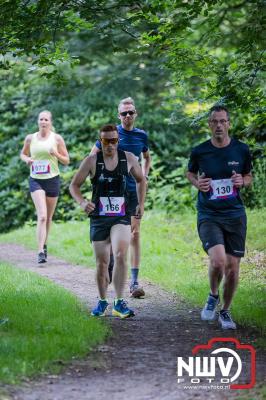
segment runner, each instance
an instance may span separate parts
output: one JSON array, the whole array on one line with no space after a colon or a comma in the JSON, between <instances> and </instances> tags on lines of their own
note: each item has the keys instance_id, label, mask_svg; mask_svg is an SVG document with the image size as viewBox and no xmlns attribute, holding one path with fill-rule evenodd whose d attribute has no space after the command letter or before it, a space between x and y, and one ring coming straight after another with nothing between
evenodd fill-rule
<instances>
[{"instance_id":1,"label":"runner","mask_svg":"<svg viewBox=\"0 0 266 400\"><path fill-rule=\"evenodd\" d=\"M248 146L236 139L229 137L228 133L230 125L228 110L222 106L213 106L209 114L209 125L212 135L210 140L206 141L193 149L189 160L187 178L199 190L197 203L198 215L198 231L204 250L209 254L209 270L210 292L205 305L201 313L201 320L216 320L216 308L219 302L219 288L222 278L224 278L223 301L218 321L223 329L236 329L236 325L231 316L229 310L238 283L240 260L244 256L246 232L246 214L239 190L250 185L252 180L251 171L251 158Z\"/></svg>"},{"instance_id":2,"label":"runner","mask_svg":"<svg viewBox=\"0 0 266 400\"><path fill-rule=\"evenodd\" d=\"M97 271L96 275L100 300L97 305L92 311L93 316L104 316L108 308L107 291L109 281L108 272L108 267L110 256L110 249L112 245L114 257L114 274L113 281L116 294L111 315L123 318L134 316L133 310L129 309L123 298L124 289L127 273L127 264L126 260L127 252L130 242L131 231L130 227L131 219L129 204L126 188L126 180L130 172L135 179L137 183L138 206L136 208L135 218L139 219L143 216L146 185L137 158L132 154L118 149L118 131L116 125L104 125L100 131L100 139L102 150L96 154L90 155L84 159L70 186L70 191L73 197L90 217L90 236L95 254ZM93 190L91 202L83 198L80 189L88 175L91 179Z\"/></svg>"},{"instance_id":3,"label":"runner","mask_svg":"<svg viewBox=\"0 0 266 400\"><path fill-rule=\"evenodd\" d=\"M148 176L151 164L151 158L148 145L148 137L145 131L134 127L134 123L137 116L134 100L129 97L120 101L118 108L118 117L121 121L121 125L117 126L119 137L119 149L133 153L141 161L141 155L143 156L142 169L143 174L148 182ZM136 190L136 184L132 176L127 176L127 189L129 197L130 207L134 216L131 217L131 237L130 248L131 270L131 277L130 292L133 297L137 298L144 297L145 293L138 280L141 253L140 240L140 219L135 217L134 215L138 202ZM100 151L101 147L100 141L97 141L90 154L95 154ZM110 282L112 279L112 271L113 261L112 254L110 258L109 270Z\"/></svg>"},{"instance_id":4,"label":"runner","mask_svg":"<svg viewBox=\"0 0 266 400\"><path fill-rule=\"evenodd\" d=\"M38 252L38 263L41 264L47 262L47 246L48 236L57 202L60 189L60 183L58 161L65 165L69 164L69 156L62 136L53 132L52 123L52 115L50 111L42 111L39 115L38 120L39 130L33 134L26 135L23 148L20 155L21 160L25 162L30 168L30 173L29 184L31 195L37 214L37 230Z\"/></svg>"}]
</instances>

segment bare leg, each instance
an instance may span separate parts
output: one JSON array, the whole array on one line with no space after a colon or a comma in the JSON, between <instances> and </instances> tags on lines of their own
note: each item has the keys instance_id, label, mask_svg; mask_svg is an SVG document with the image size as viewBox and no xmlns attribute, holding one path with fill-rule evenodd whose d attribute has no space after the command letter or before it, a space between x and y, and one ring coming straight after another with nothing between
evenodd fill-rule
<instances>
[{"instance_id":1,"label":"bare leg","mask_svg":"<svg viewBox=\"0 0 266 400\"><path fill-rule=\"evenodd\" d=\"M45 244L47 243L48 237L48 236L52 222L52 220L55 210L58 199L58 197L46 197L47 214L46 229L46 233Z\"/></svg>"},{"instance_id":2,"label":"bare leg","mask_svg":"<svg viewBox=\"0 0 266 400\"><path fill-rule=\"evenodd\" d=\"M209 267L209 276L210 288L211 294L216 295L218 295L219 286L224 274L225 268L226 268L227 258L225 251L225 249L223 245L219 244L214 246L210 248L208 252L210 260Z\"/></svg>"},{"instance_id":3,"label":"bare leg","mask_svg":"<svg viewBox=\"0 0 266 400\"><path fill-rule=\"evenodd\" d=\"M225 270L224 289L223 293L223 297L224 303L222 308L226 310L228 310L229 309L238 283L239 277L240 258L232 255L227 254L227 264Z\"/></svg>"},{"instance_id":4,"label":"bare leg","mask_svg":"<svg viewBox=\"0 0 266 400\"><path fill-rule=\"evenodd\" d=\"M99 293L100 299L104 299L106 298L107 290L109 282L108 271L108 266L110 254L110 239L108 238L107 240L103 241L93 241L92 243L96 259L96 279Z\"/></svg>"},{"instance_id":5,"label":"bare leg","mask_svg":"<svg viewBox=\"0 0 266 400\"><path fill-rule=\"evenodd\" d=\"M131 266L135 268L139 268L140 262L141 251L140 244L140 221L142 220L135 218L135 216L131 217L131 235L130 248L130 252Z\"/></svg>"},{"instance_id":6,"label":"bare leg","mask_svg":"<svg viewBox=\"0 0 266 400\"><path fill-rule=\"evenodd\" d=\"M117 298L123 298L123 293L126 279L127 275L127 265L126 261L127 253L130 241L130 237L131 233L130 225L116 224L111 229L111 240L114 258L114 273L113 280L114 286L116 293Z\"/></svg>"},{"instance_id":7,"label":"bare leg","mask_svg":"<svg viewBox=\"0 0 266 400\"><path fill-rule=\"evenodd\" d=\"M45 243L46 237L46 228L47 214L47 210L45 192L42 190L37 190L31 193L31 195L32 199L34 203L37 214L37 235L38 249L38 253L43 252L43 248Z\"/></svg>"}]
</instances>

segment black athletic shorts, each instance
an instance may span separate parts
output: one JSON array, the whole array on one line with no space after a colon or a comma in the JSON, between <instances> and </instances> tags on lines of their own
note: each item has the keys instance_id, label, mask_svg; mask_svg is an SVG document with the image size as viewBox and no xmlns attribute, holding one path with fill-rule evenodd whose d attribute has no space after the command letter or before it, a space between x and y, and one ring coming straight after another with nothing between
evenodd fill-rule
<instances>
[{"instance_id":1,"label":"black athletic shorts","mask_svg":"<svg viewBox=\"0 0 266 400\"><path fill-rule=\"evenodd\" d=\"M131 219L130 215L125 215L127 216L119 216L115 217L101 216L90 217L90 241L103 241L107 239L110 235L110 233L112 226L119 224L126 225L131 225Z\"/></svg>"},{"instance_id":2,"label":"black athletic shorts","mask_svg":"<svg viewBox=\"0 0 266 400\"><path fill-rule=\"evenodd\" d=\"M59 175L55 176L56 177L45 179L40 179L32 178L30 175L29 181L29 185L30 191L31 193L37 190L44 190L47 197L57 197L59 196L60 188L60 179Z\"/></svg>"},{"instance_id":3,"label":"black athletic shorts","mask_svg":"<svg viewBox=\"0 0 266 400\"><path fill-rule=\"evenodd\" d=\"M198 222L198 230L199 236L202 242L203 248L207 253L209 249L216 245L220 244L224 245L226 253L232 255L236 257L243 257L245 252L246 226L247 228L246 216L242 216L237 218L231 219L226 219L225 221L209 220L205 220Z\"/></svg>"},{"instance_id":4,"label":"black athletic shorts","mask_svg":"<svg viewBox=\"0 0 266 400\"><path fill-rule=\"evenodd\" d=\"M136 215L136 207L138 206L138 202L137 193L136 191L130 191L132 192L128 192L128 207L127 209L129 214L132 216Z\"/></svg>"}]
</instances>

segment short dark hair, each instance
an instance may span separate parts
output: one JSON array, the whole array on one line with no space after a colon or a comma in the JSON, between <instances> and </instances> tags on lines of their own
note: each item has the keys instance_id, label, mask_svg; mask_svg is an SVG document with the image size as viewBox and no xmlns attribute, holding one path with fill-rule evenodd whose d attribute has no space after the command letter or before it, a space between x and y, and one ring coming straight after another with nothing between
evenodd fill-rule
<instances>
[{"instance_id":1,"label":"short dark hair","mask_svg":"<svg viewBox=\"0 0 266 400\"><path fill-rule=\"evenodd\" d=\"M214 112L225 111L227 115L228 120L230 120L229 112L227 108L225 106L219 105L214 105L214 107L213 105L209 111L209 119L211 115Z\"/></svg>"},{"instance_id":2,"label":"short dark hair","mask_svg":"<svg viewBox=\"0 0 266 400\"><path fill-rule=\"evenodd\" d=\"M101 137L101 133L104 132L109 132L116 131L118 134L118 130L116 125L114 124L109 124L102 126L100 129L100 135Z\"/></svg>"}]
</instances>

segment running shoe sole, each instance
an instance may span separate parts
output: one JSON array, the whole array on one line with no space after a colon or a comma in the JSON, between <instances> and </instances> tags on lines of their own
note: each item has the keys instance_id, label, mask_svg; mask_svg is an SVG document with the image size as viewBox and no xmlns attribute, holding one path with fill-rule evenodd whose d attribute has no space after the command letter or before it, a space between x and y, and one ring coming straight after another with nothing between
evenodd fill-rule
<instances>
[{"instance_id":1,"label":"running shoe sole","mask_svg":"<svg viewBox=\"0 0 266 400\"><path fill-rule=\"evenodd\" d=\"M134 312L132 312L132 311L127 314L123 314L113 309L112 311L112 315L116 317L121 317L119 318L123 319L129 318L135 316Z\"/></svg>"}]
</instances>

